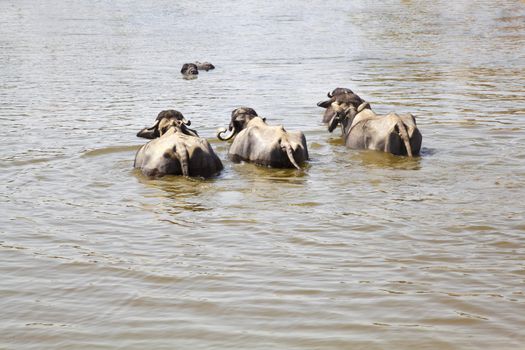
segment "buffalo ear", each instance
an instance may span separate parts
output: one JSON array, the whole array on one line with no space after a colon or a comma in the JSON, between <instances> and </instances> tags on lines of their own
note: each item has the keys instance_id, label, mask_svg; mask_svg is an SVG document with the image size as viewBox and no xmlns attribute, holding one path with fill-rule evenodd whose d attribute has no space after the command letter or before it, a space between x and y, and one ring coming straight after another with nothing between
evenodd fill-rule
<instances>
[{"instance_id":1,"label":"buffalo ear","mask_svg":"<svg viewBox=\"0 0 525 350\"><path fill-rule=\"evenodd\" d=\"M158 128L159 121L157 120L153 126L148 128L145 128L138 132L136 136L148 139L154 139L160 136Z\"/></svg>"},{"instance_id":2,"label":"buffalo ear","mask_svg":"<svg viewBox=\"0 0 525 350\"><path fill-rule=\"evenodd\" d=\"M330 106L332 102L331 98L330 100L328 100L322 101L317 103L317 106L324 108L326 108L330 107Z\"/></svg>"},{"instance_id":3,"label":"buffalo ear","mask_svg":"<svg viewBox=\"0 0 525 350\"><path fill-rule=\"evenodd\" d=\"M331 119L328 124L328 131L331 133L337 126L339 122L339 118L337 113L335 113L333 117Z\"/></svg>"}]
</instances>

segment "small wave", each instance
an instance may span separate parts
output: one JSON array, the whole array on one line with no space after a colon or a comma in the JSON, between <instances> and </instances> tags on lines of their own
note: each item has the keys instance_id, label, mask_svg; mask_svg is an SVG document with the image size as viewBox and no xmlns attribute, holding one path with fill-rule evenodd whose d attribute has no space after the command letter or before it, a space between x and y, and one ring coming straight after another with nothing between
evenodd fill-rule
<instances>
[{"instance_id":1,"label":"small wave","mask_svg":"<svg viewBox=\"0 0 525 350\"><path fill-rule=\"evenodd\" d=\"M82 157L93 157L110 154L115 153L128 152L137 150L140 146L141 145L127 145L125 146L112 146L96 149L84 151L82 154Z\"/></svg>"},{"instance_id":2,"label":"small wave","mask_svg":"<svg viewBox=\"0 0 525 350\"><path fill-rule=\"evenodd\" d=\"M4 162L0 162L0 168L7 168L21 166L29 165L33 164L44 163L59 160L64 159L67 157L65 156L56 156L54 157L48 157L38 158L19 160L15 160Z\"/></svg>"}]
</instances>

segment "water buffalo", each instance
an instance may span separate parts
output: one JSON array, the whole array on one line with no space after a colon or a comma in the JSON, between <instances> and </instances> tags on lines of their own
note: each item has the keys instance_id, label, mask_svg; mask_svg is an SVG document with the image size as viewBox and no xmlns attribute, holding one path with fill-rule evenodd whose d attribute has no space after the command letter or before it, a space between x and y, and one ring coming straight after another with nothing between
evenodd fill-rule
<instances>
[{"instance_id":1,"label":"water buffalo","mask_svg":"<svg viewBox=\"0 0 525 350\"><path fill-rule=\"evenodd\" d=\"M294 167L301 170L300 164L301 164L309 159L306 141L304 134L300 131L290 132L286 131L282 126L270 126L266 124L266 119L259 117L253 108L241 107L232 111L229 127L230 135L225 137L221 136L226 132L226 128L219 130L217 137L222 141L230 140L235 136L228 153L231 160L236 162L243 161L252 162L256 164L280 168L289 168Z\"/></svg>"},{"instance_id":2,"label":"water buffalo","mask_svg":"<svg viewBox=\"0 0 525 350\"><path fill-rule=\"evenodd\" d=\"M213 150L210 144L204 139L199 137L196 131L188 128L191 123L185 119L180 112L173 110L167 110L159 113L154 125L138 132L137 136L152 140L137 150L133 167L141 169L146 176L180 175L202 177L210 177L220 172L223 168L222 163Z\"/></svg>"},{"instance_id":3,"label":"water buffalo","mask_svg":"<svg viewBox=\"0 0 525 350\"><path fill-rule=\"evenodd\" d=\"M378 115L372 111L368 102L364 102L355 108L353 104L339 103L332 104L335 114L329 123L328 129L331 133L337 126L340 122L343 130L342 136L345 141L345 145L350 148L375 150L387 152L397 155L406 155L411 156L418 155L420 151L422 140L422 136L417 127L415 117L411 114L406 114L400 115L393 113L382 116Z\"/></svg>"},{"instance_id":4,"label":"water buffalo","mask_svg":"<svg viewBox=\"0 0 525 350\"><path fill-rule=\"evenodd\" d=\"M198 67L196 64L192 63L185 63L181 69L181 73L186 77L193 77L197 75L198 75Z\"/></svg>"},{"instance_id":5,"label":"water buffalo","mask_svg":"<svg viewBox=\"0 0 525 350\"><path fill-rule=\"evenodd\" d=\"M364 102L360 97L351 90L346 88L335 88L332 92L328 92L327 97L328 95L329 99L316 104L320 107L325 108L325 112L323 118L323 123L327 123L330 122L335 114L334 108L332 106L333 102L345 103L349 105L351 104L357 108L360 104Z\"/></svg>"}]
</instances>

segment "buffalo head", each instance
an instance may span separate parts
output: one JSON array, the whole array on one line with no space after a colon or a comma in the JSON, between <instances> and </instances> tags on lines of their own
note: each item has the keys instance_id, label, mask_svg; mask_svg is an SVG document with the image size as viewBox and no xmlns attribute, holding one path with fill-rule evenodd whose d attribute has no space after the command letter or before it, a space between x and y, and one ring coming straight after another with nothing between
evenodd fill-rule
<instances>
[{"instance_id":1,"label":"buffalo head","mask_svg":"<svg viewBox=\"0 0 525 350\"><path fill-rule=\"evenodd\" d=\"M191 125L191 121L186 120L186 118L179 112L175 110L164 110L159 113L153 126L143 129L137 133L137 136L142 138L153 139L160 137L168 131L172 127L174 127L186 134L194 136L198 136L196 131L187 127L187 126Z\"/></svg>"},{"instance_id":2,"label":"buffalo head","mask_svg":"<svg viewBox=\"0 0 525 350\"><path fill-rule=\"evenodd\" d=\"M227 131L225 128L220 129L217 136L220 140L224 141L232 139L235 135L245 128L250 121L254 118L258 116L255 110L251 108L247 107L241 107L233 110L231 114L231 120L228 129L231 133L225 137L221 136ZM266 118L262 118L264 122Z\"/></svg>"},{"instance_id":3,"label":"buffalo head","mask_svg":"<svg viewBox=\"0 0 525 350\"><path fill-rule=\"evenodd\" d=\"M331 98L334 96L344 94L354 94L353 91L347 88L338 88L340 87L336 88L331 92L328 92L327 95L327 97Z\"/></svg>"},{"instance_id":4,"label":"buffalo head","mask_svg":"<svg viewBox=\"0 0 525 350\"><path fill-rule=\"evenodd\" d=\"M192 63L185 63L181 69L181 73L185 76L189 77L198 75L198 68L196 64Z\"/></svg>"},{"instance_id":5,"label":"buffalo head","mask_svg":"<svg viewBox=\"0 0 525 350\"><path fill-rule=\"evenodd\" d=\"M365 102L360 97L351 90L346 88L335 88L332 92L328 92L327 96L330 98L327 100L321 101L317 104L318 106L326 109L323 118L323 123L328 123L333 117L335 112L333 104L336 103L342 104L343 103L350 105L351 103L356 109L361 103Z\"/></svg>"},{"instance_id":6,"label":"buffalo head","mask_svg":"<svg viewBox=\"0 0 525 350\"><path fill-rule=\"evenodd\" d=\"M329 100L327 100L318 102L317 104L319 107L326 108L330 107L331 103L335 101L335 97L341 95L347 94L351 94L356 96L358 96L353 93L353 91L347 88L338 88L340 87L336 88L331 92L326 93Z\"/></svg>"}]
</instances>

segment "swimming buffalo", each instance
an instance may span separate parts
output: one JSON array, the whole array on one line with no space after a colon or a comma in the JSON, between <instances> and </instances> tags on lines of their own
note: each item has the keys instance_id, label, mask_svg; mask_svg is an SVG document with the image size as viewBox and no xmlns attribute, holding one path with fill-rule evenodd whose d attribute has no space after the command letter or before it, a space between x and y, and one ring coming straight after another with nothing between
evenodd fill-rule
<instances>
[{"instance_id":1,"label":"swimming buffalo","mask_svg":"<svg viewBox=\"0 0 525 350\"><path fill-rule=\"evenodd\" d=\"M346 88L337 88L327 94L330 99L316 103L320 107L325 108L325 112L323 118L323 123L327 123L332 119L335 114L334 108L331 105L335 102L350 104L357 108L360 104L364 102L360 97L351 90Z\"/></svg>"},{"instance_id":2,"label":"swimming buffalo","mask_svg":"<svg viewBox=\"0 0 525 350\"><path fill-rule=\"evenodd\" d=\"M199 137L196 131L188 128L191 123L185 119L180 112L173 110L167 110L159 113L154 125L139 132L137 136L152 140L140 148L135 156L134 167L142 170L143 174L150 176L178 175L202 177L210 177L220 172L223 168L222 163L213 150L210 144L204 139Z\"/></svg>"},{"instance_id":3,"label":"swimming buffalo","mask_svg":"<svg viewBox=\"0 0 525 350\"><path fill-rule=\"evenodd\" d=\"M266 119L259 117L253 108L241 107L232 111L229 127L230 135L225 137L221 136L226 132L226 129L221 129L216 136L221 140L229 140L235 137L229 149L228 155L232 160L237 162L242 161L252 162L256 164L280 168L289 168L294 167L301 170L300 164L301 164L309 159L306 141L304 134L300 131L290 132L286 131L282 126L270 126L266 124Z\"/></svg>"},{"instance_id":4,"label":"swimming buffalo","mask_svg":"<svg viewBox=\"0 0 525 350\"><path fill-rule=\"evenodd\" d=\"M185 78L194 78L198 75L200 70L204 70L207 71L215 69L215 66L209 62L201 62L197 61L194 63L185 63L181 69L181 72Z\"/></svg>"},{"instance_id":5,"label":"swimming buffalo","mask_svg":"<svg viewBox=\"0 0 525 350\"><path fill-rule=\"evenodd\" d=\"M368 102L364 102L356 108L353 104L339 103L332 104L335 114L329 123L328 129L331 133L340 123L343 130L343 138L347 147L358 149L367 149L388 152L397 155L406 155L411 156L418 155L420 151L422 140L422 136L417 127L415 117L411 114L404 114L400 115L393 113L382 116L378 115L372 111Z\"/></svg>"}]
</instances>

